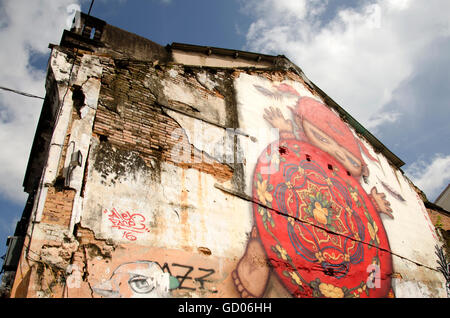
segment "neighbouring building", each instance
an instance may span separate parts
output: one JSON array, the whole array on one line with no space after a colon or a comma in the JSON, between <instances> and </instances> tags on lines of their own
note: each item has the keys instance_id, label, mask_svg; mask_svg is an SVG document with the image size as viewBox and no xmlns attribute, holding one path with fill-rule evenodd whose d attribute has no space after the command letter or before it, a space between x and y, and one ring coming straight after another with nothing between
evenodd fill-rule
<instances>
[{"instance_id":1,"label":"neighbouring building","mask_svg":"<svg viewBox=\"0 0 450 318\"><path fill-rule=\"evenodd\" d=\"M59 45L52 45L46 82L46 94L23 184L29 198L14 235L10 238L5 277L9 277L10 297L439 297L447 297L446 278L439 269L437 250L443 245L436 232L423 201L401 169L403 162L349 114L306 77L302 70L285 57L211 47L174 43L165 47L81 13L70 31L64 31Z\"/></svg>"},{"instance_id":2,"label":"neighbouring building","mask_svg":"<svg viewBox=\"0 0 450 318\"><path fill-rule=\"evenodd\" d=\"M447 186L440 194L436 199L434 203L441 207L447 211L449 211L450 209L450 184L447 185Z\"/></svg>"},{"instance_id":3,"label":"neighbouring building","mask_svg":"<svg viewBox=\"0 0 450 318\"><path fill-rule=\"evenodd\" d=\"M447 257L447 265L448 263L448 258L450 254L450 185L448 185L435 200L434 203L428 201L424 195L423 196L425 205L429 214L431 222L435 227L442 240L444 243L443 248L445 249ZM448 276L448 280L450 280L450 268L446 267L448 268L446 272Z\"/></svg>"}]
</instances>

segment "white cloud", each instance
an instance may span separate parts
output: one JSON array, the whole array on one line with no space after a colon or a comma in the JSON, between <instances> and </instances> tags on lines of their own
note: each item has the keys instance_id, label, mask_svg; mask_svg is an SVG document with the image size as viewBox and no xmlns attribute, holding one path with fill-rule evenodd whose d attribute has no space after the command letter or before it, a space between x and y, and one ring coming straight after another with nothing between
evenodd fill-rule
<instances>
[{"instance_id":1,"label":"white cloud","mask_svg":"<svg viewBox=\"0 0 450 318\"><path fill-rule=\"evenodd\" d=\"M243 4L243 11L254 17L246 35L247 43L245 49L273 54L283 54L300 67L311 80L366 127L376 134L383 134L391 144L403 143L401 149L411 158L403 158L406 162L417 161L407 169L413 180L430 198L434 198L450 180L450 155L442 138L448 136L448 121L441 119L449 116L447 90L440 84L447 82L450 65L450 18L450 1L444 0L417 1L403 0L374 0L339 2L308 0L290 1L268 0L250 0ZM416 159L426 152L430 153L430 160L426 161ZM446 50L436 53L437 48ZM434 152L445 153L432 156Z\"/></svg>"},{"instance_id":2,"label":"white cloud","mask_svg":"<svg viewBox=\"0 0 450 318\"><path fill-rule=\"evenodd\" d=\"M262 1L247 1L243 9L256 17L255 21L251 24L247 33L247 49L275 54L284 54L295 63L302 68L307 76L363 124L374 128L387 120L392 122L401 116L394 112L382 113L382 107L392 99L394 90L413 74L419 58L428 55L428 45L439 38L448 38L450 34L450 26L448 16L450 9L450 1L445 0L425 1L389 0L365 1L357 7L340 9L335 12L326 9L323 1L291 1L266 0Z\"/></svg>"},{"instance_id":3,"label":"white cloud","mask_svg":"<svg viewBox=\"0 0 450 318\"><path fill-rule=\"evenodd\" d=\"M437 154L430 160L428 162L424 160L419 160L408 167L405 172L410 178L413 183L419 187L427 196L430 201L434 201L439 194L450 182L450 155L445 156L441 154Z\"/></svg>"},{"instance_id":4,"label":"white cloud","mask_svg":"<svg viewBox=\"0 0 450 318\"><path fill-rule=\"evenodd\" d=\"M392 112L387 111L380 113L373 116L368 120L365 126L367 129L372 130L373 134L378 132L378 127L383 124L388 123L392 123L396 122L401 115L399 112Z\"/></svg>"},{"instance_id":5,"label":"white cloud","mask_svg":"<svg viewBox=\"0 0 450 318\"><path fill-rule=\"evenodd\" d=\"M45 96L45 70L34 69L30 62L31 56L49 54L48 43L58 44L64 28L67 28L67 20L69 15L73 14L73 10L68 10L69 5L78 3L73 0L35 0L31 1L21 0L9 0L1 2L0 7L1 16L0 39L2 46L0 53L0 85L40 96ZM0 90L0 143L2 147L0 154L0 192L2 196L17 202L23 202L26 196L23 192L22 183L38 119L42 105L42 100L33 99Z\"/></svg>"}]
</instances>

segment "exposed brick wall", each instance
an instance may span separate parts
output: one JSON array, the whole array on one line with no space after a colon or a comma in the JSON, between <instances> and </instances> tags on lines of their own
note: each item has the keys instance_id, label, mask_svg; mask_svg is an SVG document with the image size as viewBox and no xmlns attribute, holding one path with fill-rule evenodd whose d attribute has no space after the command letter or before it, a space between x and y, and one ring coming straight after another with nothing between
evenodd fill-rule
<instances>
[{"instance_id":1,"label":"exposed brick wall","mask_svg":"<svg viewBox=\"0 0 450 318\"><path fill-rule=\"evenodd\" d=\"M432 223L435 227L436 225L437 227L438 223L442 224L441 228L447 231L450 230L450 217L438 212L431 209L427 209L429 215Z\"/></svg>"},{"instance_id":2,"label":"exposed brick wall","mask_svg":"<svg viewBox=\"0 0 450 318\"><path fill-rule=\"evenodd\" d=\"M64 189L58 190L51 186L48 190L46 201L44 207L43 214L41 222L50 224L54 224L68 227L70 223L72 212L73 203L75 194L75 190L68 189Z\"/></svg>"},{"instance_id":3,"label":"exposed brick wall","mask_svg":"<svg viewBox=\"0 0 450 318\"><path fill-rule=\"evenodd\" d=\"M165 161L188 168L193 168L213 175L220 180L227 180L231 178L233 173L232 168L227 165L221 164L201 154L188 143L188 137L172 133L181 127L176 121L166 114L163 108L156 102L156 98L148 87L148 82L154 77L161 76L160 71L156 70L151 63L137 63L127 62L126 68L118 68L111 64L104 66L99 102L93 129L94 134L98 136L105 136L108 142L117 147L138 152L145 162L150 166L152 161ZM191 150L191 159L195 156L202 158L202 163L179 163L171 157L171 150L176 145L182 149ZM182 142L186 143L182 147L178 144Z\"/></svg>"}]
</instances>

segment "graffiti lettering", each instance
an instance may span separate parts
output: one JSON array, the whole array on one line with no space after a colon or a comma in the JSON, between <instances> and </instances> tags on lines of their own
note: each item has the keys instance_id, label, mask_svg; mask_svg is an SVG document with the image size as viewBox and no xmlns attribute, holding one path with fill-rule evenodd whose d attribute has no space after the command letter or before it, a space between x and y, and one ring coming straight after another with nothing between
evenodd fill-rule
<instances>
[{"instance_id":1,"label":"graffiti lettering","mask_svg":"<svg viewBox=\"0 0 450 318\"><path fill-rule=\"evenodd\" d=\"M183 268L187 269L185 270L187 271L183 274L185 275L179 275L175 276L179 281L180 284L178 288L181 289L195 290L195 288L187 287L183 285L186 279L187 280L192 280L192 277L188 276L194 269L194 267L186 265L174 264L171 265L173 266Z\"/></svg>"},{"instance_id":2,"label":"graffiti lettering","mask_svg":"<svg viewBox=\"0 0 450 318\"><path fill-rule=\"evenodd\" d=\"M215 273L215 270L211 269L207 269L199 268L200 271L203 271L208 273L200 277L196 278L196 280L200 283L201 287L199 287L203 289L205 288L204 285L205 282L209 282L211 281L205 279Z\"/></svg>"},{"instance_id":3,"label":"graffiti lettering","mask_svg":"<svg viewBox=\"0 0 450 318\"><path fill-rule=\"evenodd\" d=\"M150 232L149 228L145 224L146 218L142 214L136 213L132 214L127 211L120 214L114 207L110 212L106 208L102 213L108 214L109 212L108 219L112 223L112 227L123 231L122 237L127 239L134 242L137 238L134 234L140 234Z\"/></svg>"},{"instance_id":4,"label":"graffiti lettering","mask_svg":"<svg viewBox=\"0 0 450 318\"><path fill-rule=\"evenodd\" d=\"M165 265L160 265L162 270L168 273L173 276L178 280L179 284L178 289L190 290L193 291L197 289L196 284L189 284L189 282L199 282L200 286L199 289L207 289L204 283L210 283L211 281L209 278L215 273L215 269L197 268L189 265L185 265L173 263L169 266L168 262L163 264ZM181 273L177 268L181 269ZM198 271L203 273L197 273ZM206 272L203 276L202 274Z\"/></svg>"}]
</instances>

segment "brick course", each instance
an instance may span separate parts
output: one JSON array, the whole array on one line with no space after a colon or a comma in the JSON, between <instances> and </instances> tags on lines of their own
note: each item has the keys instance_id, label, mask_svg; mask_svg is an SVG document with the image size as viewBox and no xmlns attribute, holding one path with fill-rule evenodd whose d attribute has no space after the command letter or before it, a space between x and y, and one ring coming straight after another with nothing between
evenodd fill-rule
<instances>
[{"instance_id":1,"label":"brick course","mask_svg":"<svg viewBox=\"0 0 450 318\"><path fill-rule=\"evenodd\" d=\"M450 230L450 217L447 216L443 214L430 209L427 209L429 215L432 223L435 227L438 223L441 223L442 225L442 229L446 230L446 231Z\"/></svg>"},{"instance_id":2,"label":"brick course","mask_svg":"<svg viewBox=\"0 0 450 318\"><path fill-rule=\"evenodd\" d=\"M175 165L196 169L215 176L218 180L229 180L233 174L232 167L217 162L200 153L187 142L187 136L182 137L172 134L176 129L181 128L179 124L164 112L163 108L158 103L147 87L153 76L160 76L160 72L153 67L151 63L129 63L126 69L117 69L112 65L105 65L97 112L94 124L93 134L107 137L108 142L122 149L137 151L146 163L151 166L150 162L159 160L169 162ZM179 148L186 149L191 149L191 159L195 156L203 158L202 163L179 163L171 158L171 151L173 147L182 141L186 143ZM195 81L187 81L186 85L196 85L194 89L198 89L205 95L210 94L215 96L216 94L208 91Z\"/></svg>"},{"instance_id":3,"label":"brick course","mask_svg":"<svg viewBox=\"0 0 450 318\"><path fill-rule=\"evenodd\" d=\"M75 195L75 190L69 189L58 190L51 186L48 190L46 201L44 207L43 214L41 222L50 224L54 224L68 227L70 223L72 212L73 203Z\"/></svg>"}]
</instances>

